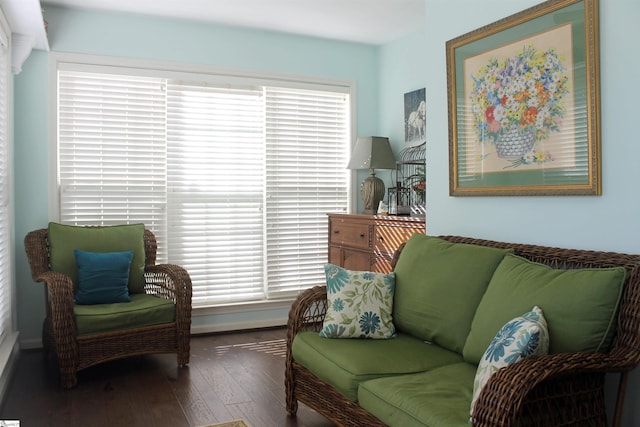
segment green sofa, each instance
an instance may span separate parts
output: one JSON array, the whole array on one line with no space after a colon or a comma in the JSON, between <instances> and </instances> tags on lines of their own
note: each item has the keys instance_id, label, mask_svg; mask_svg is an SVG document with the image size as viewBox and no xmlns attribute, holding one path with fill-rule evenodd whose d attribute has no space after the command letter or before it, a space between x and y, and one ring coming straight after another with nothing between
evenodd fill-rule
<instances>
[{"instance_id":1,"label":"green sofa","mask_svg":"<svg viewBox=\"0 0 640 427\"><path fill-rule=\"evenodd\" d=\"M393 318L395 333L389 339L325 338L320 334L329 306L325 285L309 289L295 301L289 314L285 378L287 411L290 416L296 416L298 401L308 405L339 425L354 426L503 426L608 425L604 399L604 376L610 372L622 373L623 384L628 372L640 364L640 256L497 242L454 236L433 237L415 233L394 255ZM518 355L478 385L477 399L472 408L472 398L479 365L486 369L487 361L493 362L504 328L520 324L521 317L535 306L544 313L544 353ZM619 423L624 393L621 386L613 423Z\"/></svg>"}]
</instances>

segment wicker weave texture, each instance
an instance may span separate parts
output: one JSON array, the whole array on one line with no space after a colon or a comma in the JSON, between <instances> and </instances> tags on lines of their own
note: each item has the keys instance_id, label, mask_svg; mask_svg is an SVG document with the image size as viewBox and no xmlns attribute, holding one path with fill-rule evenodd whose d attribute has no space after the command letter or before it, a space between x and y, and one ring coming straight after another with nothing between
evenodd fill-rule
<instances>
[{"instance_id":1,"label":"wicker weave texture","mask_svg":"<svg viewBox=\"0 0 640 427\"><path fill-rule=\"evenodd\" d=\"M179 266L166 264L156 265L157 242L151 230L145 230L144 236L145 248L145 293L161 298L168 299L175 303L175 321L170 323L97 334L78 336L73 313L74 300L72 280L63 274L49 270L49 252L46 228L29 232L24 241L33 281L45 283L46 308L42 339L45 350L55 353L59 368L61 386L65 388L74 387L77 383L77 372L88 367L111 360L145 354L162 353L176 353L179 367L189 364L192 286L190 277L185 269Z\"/></svg>"},{"instance_id":2,"label":"wicker weave texture","mask_svg":"<svg viewBox=\"0 0 640 427\"><path fill-rule=\"evenodd\" d=\"M439 236L444 239L453 242L500 248L512 248L517 255L558 269L625 267L627 274L617 317L617 335L609 353L564 353L523 360L498 371L489 380L480 395L473 414L474 426L486 427L530 426L535 427L570 426L607 426L604 394L605 373L621 373L625 382L627 373L640 364L640 256L609 252L557 248L524 244L516 244L456 236ZM326 310L326 287L317 286L301 294L293 304L289 313L287 336L287 355L285 367L286 409L291 416L296 415L298 401L303 402L342 426L383 425L380 421L340 394L292 359L291 346L296 334L306 330L320 331ZM624 395L623 389L618 397L614 425L619 423ZM405 245L401 245L393 258L392 265L396 263Z\"/></svg>"}]
</instances>

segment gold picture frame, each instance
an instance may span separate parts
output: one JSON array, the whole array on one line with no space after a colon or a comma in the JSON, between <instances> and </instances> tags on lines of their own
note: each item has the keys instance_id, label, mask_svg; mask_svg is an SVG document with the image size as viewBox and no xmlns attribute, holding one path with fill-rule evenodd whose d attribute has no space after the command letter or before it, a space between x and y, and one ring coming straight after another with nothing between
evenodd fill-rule
<instances>
[{"instance_id":1,"label":"gold picture frame","mask_svg":"<svg viewBox=\"0 0 640 427\"><path fill-rule=\"evenodd\" d=\"M449 127L450 196L569 195L601 195L599 67L598 36L598 0L551 0L505 18L446 42Z\"/></svg>"}]
</instances>

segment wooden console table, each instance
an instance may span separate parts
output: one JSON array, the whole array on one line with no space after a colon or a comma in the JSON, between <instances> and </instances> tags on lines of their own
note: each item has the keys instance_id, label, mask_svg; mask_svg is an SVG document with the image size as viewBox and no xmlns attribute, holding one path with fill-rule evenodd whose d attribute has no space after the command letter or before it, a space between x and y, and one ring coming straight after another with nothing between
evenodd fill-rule
<instances>
[{"instance_id":1,"label":"wooden console table","mask_svg":"<svg viewBox=\"0 0 640 427\"><path fill-rule=\"evenodd\" d=\"M328 246L328 258L329 262L351 270L371 271L387 273L391 271L391 259L396 249L413 234L426 232L425 217L397 216L385 216L354 214L328 214L329 227Z\"/></svg>"}]
</instances>

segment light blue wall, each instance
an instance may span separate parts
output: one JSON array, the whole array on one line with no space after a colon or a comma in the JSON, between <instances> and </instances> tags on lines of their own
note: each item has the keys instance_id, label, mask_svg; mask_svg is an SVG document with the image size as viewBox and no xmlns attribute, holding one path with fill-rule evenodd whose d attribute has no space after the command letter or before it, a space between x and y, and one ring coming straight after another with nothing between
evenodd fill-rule
<instances>
[{"instance_id":1,"label":"light blue wall","mask_svg":"<svg viewBox=\"0 0 640 427\"><path fill-rule=\"evenodd\" d=\"M186 21L119 14L93 12L46 6L45 17L49 24L49 40L52 52L77 53L204 65L268 73L282 73L352 81L357 85L357 133L373 134L377 127L378 81L378 48L370 45L350 43L209 25ZM17 302L18 327L22 344L28 347L39 344L41 323L44 316L42 285L32 282L24 253L23 238L28 231L46 226L48 221L48 150L50 142L48 108L48 67L49 53L35 50L24 64L22 73L15 77L15 136L16 250ZM268 310L262 309L241 314L228 313L193 318L193 326L198 328L211 324L227 323L237 325L258 320L268 325L286 318L288 309Z\"/></svg>"},{"instance_id":2,"label":"light blue wall","mask_svg":"<svg viewBox=\"0 0 640 427\"><path fill-rule=\"evenodd\" d=\"M434 234L456 233L465 235L585 248L604 249L640 253L640 222L636 220L640 201L634 197L634 187L640 180L640 170L637 166L640 144L635 143L637 122L635 105L640 89L634 82L640 66L640 58L634 54L639 30L635 20L640 17L640 2L633 0L602 1L600 5L601 113L603 196L597 197L448 197L448 122L445 44L448 40L537 3L533 1L491 0L488 8L486 2L429 0L427 4L426 31L384 46L381 51L380 126L386 133L400 137L402 130L402 94L409 90L426 87L427 105L427 186L428 232ZM458 13L462 6L465 14Z\"/></svg>"},{"instance_id":3,"label":"light blue wall","mask_svg":"<svg viewBox=\"0 0 640 427\"><path fill-rule=\"evenodd\" d=\"M640 74L640 56L635 54L640 36L640 3L636 0L612 0L600 2L600 59L602 163L603 196L596 197L449 197L448 121L445 46L446 41L538 3L532 0L491 0L484 2L469 0L426 0L426 29L382 47L380 57L380 130L396 140L401 140L403 129L403 94L422 87L426 87L427 109L427 234L456 234L497 240L634 253L640 253L640 198L636 196L640 175L640 149L636 103L640 97L640 86L635 82ZM622 426L640 425L640 370L635 370L631 375ZM608 399L610 406L615 395L615 382L608 377Z\"/></svg>"},{"instance_id":4,"label":"light blue wall","mask_svg":"<svg viewBox=\"0 0 640 427\"><path fill-rule=\"evenodd\" d=\"M483 2L472 0L426 0L426 23L424 28L402 39L379 48L363 45L212 26L174 20L68 10L46 7L52 51L82 53L203 64L270 72L282 72L354 80L357 85L357 135L389 135L397 153L403 146L403 94L425 86L427 100L427 233L432 234L456 234L519 242L640 253L640 223L637 218L640 207L635 188L640 179L640 149L636 128L638 124L635 102L640 98L640 90L634 79L640 76L640 56L634 54L640 35L640 3L636 0L607 0L600 3L601 112L603 195L599 197L505 197L453 198L448 195L448 142L445 41L538 3L533 0L490 0ZM15 134L16 264L19 327L22 341L38 340L43 312L42 289L30 280L21 238L30 230L47 224L48 148L48 53L34 52L23 66L23 72L15 78ZM623 425L640 425L640 381L640 372L635 370L630 380ZM615 385L611 380L607 398L612 400Z\"/></svg>"}]
</instances>

